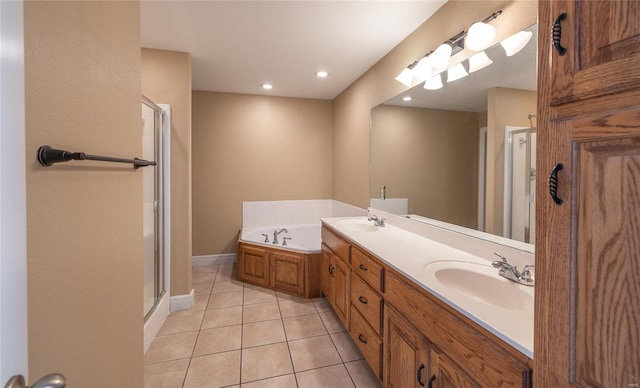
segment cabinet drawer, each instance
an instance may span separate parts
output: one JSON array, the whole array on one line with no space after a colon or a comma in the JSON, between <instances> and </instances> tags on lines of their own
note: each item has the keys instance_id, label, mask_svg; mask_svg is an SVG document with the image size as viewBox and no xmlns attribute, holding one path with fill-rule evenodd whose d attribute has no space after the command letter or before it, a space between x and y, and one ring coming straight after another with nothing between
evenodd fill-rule
<instances>
[{"instance_id":1,"label":"cabinet drawer","mask_svg":"<svg viewBox=\"0 0 640 388\"><path fill-rule=\"evenodd\" d=\"M356 248L352 248L352 258L351 265L354 272L361 276L364 281L376 291L381 293L384 291L383 286L383 279L384 271L383 267L376 262L366 254Z\"/></svg>"},{"instance_id":2,"label":"cabinet drawer","mask_svg":"<svg viewBox=\"0 0 640 388\"><path fill-rule=\"evenodd\" d=\"M382 380L382 340L370 326L366 322L360 313L352 305L351 310L351 328L350 333L354 341L359 348L374 373L379 380Z\"/></svg>"},{"instance_id":3,"label":"cabinet drawer","mask_svg":"<svg viewBox=\"0 0 640 388\"><path fill-rule=\"evenodd\" d=\"M363 317L370 325L374 329L378 335L382 336L382 325L383 307L384 305L382 297L370 287L358 276L352 272L351 285L351 301L353 306L361 313Z\"/></svg>"},{"instance_id":4,"label":"cabinet drawer","mask_svg":"<svg viewBox=\"0 0 640 388\"><path fill-rule=\"evenodd\" d=\"M322 241L340 258L346 263L350 263L350 253L351 245L346 241L338 236L327 228L323 226L322 229Z\"/></svg>"}]
</instances>

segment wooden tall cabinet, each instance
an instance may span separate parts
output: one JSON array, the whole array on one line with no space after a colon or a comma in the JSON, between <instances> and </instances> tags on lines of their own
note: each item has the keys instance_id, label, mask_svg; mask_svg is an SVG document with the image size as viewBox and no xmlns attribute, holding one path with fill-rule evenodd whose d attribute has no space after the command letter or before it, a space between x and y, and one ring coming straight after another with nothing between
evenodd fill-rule
<instances>
[{"instance_id":1,"label":"wooden tall cabinet","mask_svg":"<svg viewBox=\"0 0 640 388\"><path fill-rule=\"evenodd\" d=\"M538 387L640 387L640 1L543 1L539 2L539 77L537 170L542 174L549 174L549 181L539 179L537 185L536 295L535 306L534 384Z\"/></svg>"}]
</instances>

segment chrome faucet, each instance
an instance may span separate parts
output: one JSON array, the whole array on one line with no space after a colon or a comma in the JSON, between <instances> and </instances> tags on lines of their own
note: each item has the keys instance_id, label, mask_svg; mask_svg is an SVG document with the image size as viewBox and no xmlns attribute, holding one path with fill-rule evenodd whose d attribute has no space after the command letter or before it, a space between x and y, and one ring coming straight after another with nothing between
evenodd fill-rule
<instances>
[{"instance_id":1,"label":"chrome faucet","mask_svg":"<svg viewBox=\"0 0 640 388\"><path fill-rule=\"evenodd\" d=\"M288 233L288 230L285 228L282 229L278 231L276 230L274 230L273 242L271 242L275 245L279 244L278 243L277 237L280 233L285 232L283 233Z\"/></svg>"},{"instance_id":2,"label":"chrome faucet","mask_svg":"<svg viewBox=\"0 0 640 388\"><path fill-rule=\"evenodd\" d=\"M517 265L513 266L507 262L507 259L503 256L495 252L493 254L497 256L502 259L491 262L494 268L499 268L499 275L503 277L516 282L523 285L532 286L535 284L535 280L531 273L531 269L535 269L535 265L525 265L522 271L517 270Z\"/></svg>"},{"instance_id":3,"label":"chrome faucet","mask_svg":"<svg viewBox=\"0 0 640 388\"><path fill-rule=\"evenodd\" d=\"M383 218L379 218L374 214L368 218L368 221L374 221L374 225L376 226L383 227L385 226L385 219Z\"/></svg>"}]
</instances>

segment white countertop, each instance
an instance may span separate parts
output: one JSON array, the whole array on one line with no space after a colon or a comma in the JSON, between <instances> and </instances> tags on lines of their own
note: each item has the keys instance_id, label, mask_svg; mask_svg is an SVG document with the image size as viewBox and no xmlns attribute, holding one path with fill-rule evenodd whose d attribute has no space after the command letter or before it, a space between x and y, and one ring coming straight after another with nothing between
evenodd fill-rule
<instances>
[{"instance_id":1,"label":"white countertop","mask_svg":"<svg viewBox=\"0 0 640 388\"><path fill-rule=\"evenodd\" d=\"M366 221L366 217L342 218L322 218L324 223L350 239L418 285L529 357L533 360L533 323L534 319L533 300L534 287L524 286L498 276L498 270L490 266L494 258L479 257L389 224L374 231L360 231L349 228L348 221ZM482 290L483 296L475 296L467 290L459 290L445 285L434 276L434 270L440 268L471 268L493 278L494 274L499 286L494 290ZM502 307L486 300L499 300Z\"/></svg>"}]
</instances>

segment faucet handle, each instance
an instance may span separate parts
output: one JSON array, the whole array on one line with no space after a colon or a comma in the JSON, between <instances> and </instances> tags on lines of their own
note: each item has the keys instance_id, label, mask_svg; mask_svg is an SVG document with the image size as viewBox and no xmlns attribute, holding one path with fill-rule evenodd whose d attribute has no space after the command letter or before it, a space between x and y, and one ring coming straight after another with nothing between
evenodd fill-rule
<instances>
[{"instance_id":1,"label":"faucet handle","mask_svg":"<svg viewBox=\"0 0 640 388\"><path fill-rule=\"evenodd\" d=\"M533 269L535 272L535 265L525 265L521 273L521 277L526 280L530 281L533 280L531 276L531 271L529 270Z\"/></svg>"},{"instance_id":2,"label":"faucet handle","mask_svg":"<svg viewBox=\"0 0 640 388\"><path fill-rule=\"evenodd\" d=\"M503 260L497 260L492 262L492 266L495 268L500 268L504 265L503 264L507 263L507 258L502 255L496 252L494 252L494 256L495 255L502 259Z\"/></svg>"},{"instance_id":3,"label":"faucet handle","mask_svg":"<svg viewBox=\"0 0 640 388\"><path fill-rule=\"evenodd\" d=\"M494 252L494 255L502 259L503 262L507 262L507 261L506 257L496 252Z\"/></svg>"}]
</instances>

